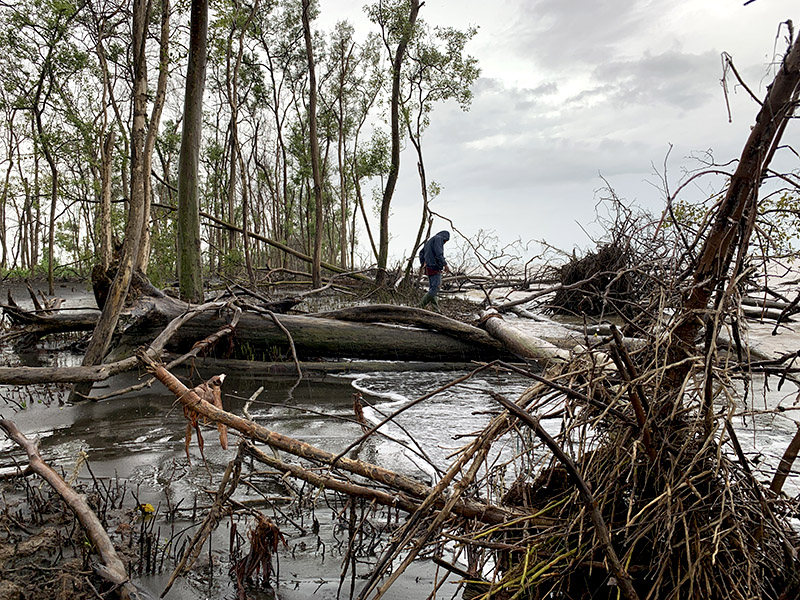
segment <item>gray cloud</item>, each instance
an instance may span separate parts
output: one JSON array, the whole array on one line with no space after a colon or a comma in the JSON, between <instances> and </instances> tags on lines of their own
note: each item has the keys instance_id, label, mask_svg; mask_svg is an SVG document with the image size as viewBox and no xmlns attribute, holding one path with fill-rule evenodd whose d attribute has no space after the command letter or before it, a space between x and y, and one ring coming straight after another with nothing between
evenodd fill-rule
<instances>
[{"instance_id":1,"label":"gray cloud","mask_svg":"<svg viewBox=\"0 0 800 600\"><path fill-rule=\"evenodd\" d=\"M661 200L653 170L662 167L670 146L669 173L672 189L684 171L699 166L690 155L710 149L721 163L738 157L758 108L735 81L729 80L731 123L721 85L721 50L729 51L747 82L761 97L774 74L769 65L785 45L775 38L778 24L798 9L795 0L765 0L747 7L724 0L658 2L654 0L443 0L427 7L426 17L432 25L474 23L482 27L468 50L479 58L484 74L475 85L472 109L465 114L454 103L436 106L422 144L428 177L442 185L443 193L433 202L465 232L494 228L505 238L545 238L565 247L574 239L587 239L575 222L586 224L593 221L597 190L604 186L603 175L622 198L658 211ZM404 247L403 235L416 230L420 212L419 184L413 152L405 151L397 197L393 207L398 247ZM705 180L694 187L701 196L714 187Z\"/></svg>"},{"instance_id":2,"label":"gray cloud","mask_svg":"<svg viewBox=\"0 0 800 600\"><path fill-rule=\"evenodd\" d=\"M658 27L658 22L670 4L654 0L596 0L589 2L582 0L520 0L514 10L519 14L512 27L511 46L544 69L578 68L582 65L593 65L603 61L616 59L619 55L628 52L627 43L631 38L644 36Z\"/></svg>"},{"instance_id":3,"label":"gray cloud","mask_svg":"<svg viewBox=\"0 0 800 600\"><path fill-rule=\"evenodd\" d=\"M686 110L698 107L718 93L721 70L719 54L711 51L700 55L680 53L674 50L655 55L647 53L637 59L612 61L598 66L592 72L593 79L605 83L604 93L614 105L648 104L655 103L669 105Z\"/></svg>"}]
</instances>

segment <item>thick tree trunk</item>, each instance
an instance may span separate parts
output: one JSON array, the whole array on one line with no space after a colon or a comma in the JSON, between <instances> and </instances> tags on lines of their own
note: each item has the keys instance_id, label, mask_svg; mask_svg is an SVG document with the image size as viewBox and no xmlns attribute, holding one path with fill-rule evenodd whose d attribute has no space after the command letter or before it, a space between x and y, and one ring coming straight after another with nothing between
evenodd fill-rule
<instances>
[{"instance_id":1,"label":"thick tree trunk","mask_svg":"<svg viewBox=\"0 0 800 600\"><path fill-rule=\"evenodd\" d=\"M379 240L376 285L381 286L385 284L388 259L390 206L399 174L400 162L400 108L401 76L402 66L406 53L406 49L411 39L420 7L420 0L411 0L408 21L404 29L404 34L398 44L393 58L392 69L392 85L390 105L391 145L391 165L381 203Z\"/></svg>"},{"instance_id":2,"label":"thick tree trunk","mask_svg":"<svg viewBox=\"0 0 800 600\"><path fill-rule=\"evenodd\" d=\"M208 25L208 0L192 0L191 9L190 40L184 106L184 119L179 160L178 236L180 293L183 299L197 303L203 301L202 269L200 249L199 192L199 156L202 131L202 111L207 59L206 53Z\"/></svg>"},{"instance_id":3,"label":"thick tree trunk","mask_svg":"<svg viewBox=\"0 0 800 600\"><path fill-rule=\"evenodd\" d=\"M508 323L502 316L495 312L487 312L483 318L483 327L494 337L503 343L506 348L511 352L522 358L532 359L542 361L565 361L569 359L570 355L569 351L562 349L543 339L528 333L521 328Z\"/></svg>"},{"instance_id":4,"label":"thick tree trunk","mask_svg":"<svg viewBox=\"0 0 800 600\"><path fill-rule=\"evenodd\" d=\"M738 167L732 177L726 193L716 213L712 228L698 256L692 287L681 309L677 325L671 335L672 362L680 362L685 355L693 351L695 339L704 322L703 316L707 310L713 292L729 273L735 243L748 244L754 221L748 217L756 210L758 189L770 158L779 143L786 122L794 112L800 81L800 38L798 38L788 52L778 73L769 89L741 155ZM681 386L686 373L686 367L673 370L669 379L675 387Z\"/></svg>"},{"instance_id":5,"label":"thick tree trunk","mask_svg":"<svg viewBox=\"0 0 800 600\"><path fill-rule=\"evenodd\" d=\"M499 351L504 347L483 330L436 313L412 307L382 304L352 307L309 315L318 318L327 318L350 322L396 324L422 327L445 334L468 343L473 343L480 346L493 347Z\"/></svg>"}]
</instances>

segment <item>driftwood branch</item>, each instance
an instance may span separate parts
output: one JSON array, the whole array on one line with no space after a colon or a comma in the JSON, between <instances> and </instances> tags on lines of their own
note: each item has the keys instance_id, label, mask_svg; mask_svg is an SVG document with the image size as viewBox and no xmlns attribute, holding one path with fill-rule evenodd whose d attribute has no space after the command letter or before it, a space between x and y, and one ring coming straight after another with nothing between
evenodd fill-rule
<instances>
[{"instance_id":1,"label":"driftwood branch","mask_svg":"<svg viewBox=\"0 0 800 600\"><path fill-rule=\"evenodd\" d=\"M305 442L291 438L270 430L254 422L220 409L205 401L184 385L161 365L157 364L144 352L140 352L139 357L142 362L176 397L183 406L212 421L223 424L240 432L245 438L266 444L274 448L317 463L337 467L345 471L361 476L409 495L415 498L425 498L430 495L432 488L416 480L385 468L358 460L337 456ZM513 509L500 507L469 499L459 500L452 511L467 518L472 518L489 523L499 523L522 514Z\"/></svg>"},{"instance_id":2,"label":"driftwood branch","mask_svg":"<svg viewBox=\"0 0 800 600\"><path fill-rule=\"evenodd\" d=\"M43 479L58 493L73 512L98 552L105 568L98 569L99 574L113 584L120 587L120 594L123 599L134 599L141 598L139 591L129 580L124 563L120 559L107 533L96 515L89 506L84 496L78 493L53 469L44 461L38 451L37 444L29 440L16 426L12 421L3 419L0 425L8 437L25 450L32 470Z\"/></svg>"}]
</instances>

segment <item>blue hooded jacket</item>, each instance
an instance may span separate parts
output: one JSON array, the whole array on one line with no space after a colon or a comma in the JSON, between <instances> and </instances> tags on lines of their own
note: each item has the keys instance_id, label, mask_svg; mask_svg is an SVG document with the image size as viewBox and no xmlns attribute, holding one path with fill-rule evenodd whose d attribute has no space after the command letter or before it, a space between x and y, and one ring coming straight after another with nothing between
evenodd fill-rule
<instances>
[{"instance_id":1,"label":"blue hooded jacket","mask_svg":"<svg viewBox=\"0 0 800 600\"><path fill-rule=\"evenodd\" d=\"M430 238L426 241L419 253L420 263L436 271L442 271L447 264L444 255L443 249L444 243L450 239L450 233L447 231L441 231Z\"/></svg>"}]
</instances>

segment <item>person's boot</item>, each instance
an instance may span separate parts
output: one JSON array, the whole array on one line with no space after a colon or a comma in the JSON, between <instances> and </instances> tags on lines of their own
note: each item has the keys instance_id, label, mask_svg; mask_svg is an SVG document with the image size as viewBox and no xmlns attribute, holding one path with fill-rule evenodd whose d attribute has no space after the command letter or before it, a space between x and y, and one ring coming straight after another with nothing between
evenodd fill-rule
<instances>
[{"instance_id":1,"label":"person's boot","mask_svg":"<svg viewBox=\"0 0 800 600\"><path fill-rule=\"evenodd\" d=\"M422 298L418 306L421 308L423 308L432 301L431 297L429 293L426 293Z\"/></svg>"},{"instance_id":2,"label":"person's boot","mask_svg":"<svg viewBox=\"0 0 800 600\"><path fill-rule=\"evenodd\" d=\"M432 305L435 312L440 313L441 313L438 298L437 296L433 296L430 300L430 302Z\"/></svg>"}]
</instances>

